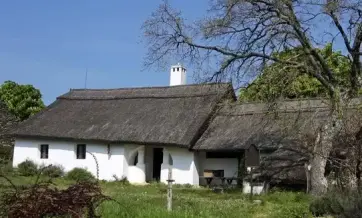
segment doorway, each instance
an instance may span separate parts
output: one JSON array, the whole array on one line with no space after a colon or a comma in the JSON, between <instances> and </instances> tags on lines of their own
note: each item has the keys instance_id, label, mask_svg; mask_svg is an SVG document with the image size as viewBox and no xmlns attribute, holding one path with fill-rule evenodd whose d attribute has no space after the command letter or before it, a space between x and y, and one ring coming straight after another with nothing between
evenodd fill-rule
<instances>
[{"instance_id":1,"label":"doorway","mask_svg":"<svg viewBox=\"0 0 362 218\"><path fill-rule=\"evenodd\" d=\"M153 180L158 181L160 181L161 173L161 167L163 160L163 148L154 148L153 151Z\"/></svg>"}]
</instances>

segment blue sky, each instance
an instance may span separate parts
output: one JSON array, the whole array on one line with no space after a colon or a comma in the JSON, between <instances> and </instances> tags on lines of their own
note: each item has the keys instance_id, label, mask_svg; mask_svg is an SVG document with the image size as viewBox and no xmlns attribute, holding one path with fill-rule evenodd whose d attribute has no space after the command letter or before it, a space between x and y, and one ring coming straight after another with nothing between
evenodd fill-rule
<instances>
[{"instance_id":1,"label":"blue sky","mask_svg":"<svg viewBox=\"0 0 362 218\"><path fill-rule=\"evenodd\" d=\"M151 69L143 71L143 59L146 52L142 37L141 25L160 4L161 0L126 1L116 0L112 1L80 0L64 0L60 1L36 0L29 1L17 0L6 1L0 0L0 84L7 80L12 80L22 84L31 84L40 89L43 95L43 99L46 104L53 102L56 97L66 92L71 88L83 88L86 68L88 68L87 88L109 88L169 85L169 73L167 69L161 73ZM182 11L186 19L193 19L201 16L208 6L208 0L175 0L170 2L173 6L178 8ZM192 73L188 73L188 82L192 83Z\"/></svg>"}]
</instances>

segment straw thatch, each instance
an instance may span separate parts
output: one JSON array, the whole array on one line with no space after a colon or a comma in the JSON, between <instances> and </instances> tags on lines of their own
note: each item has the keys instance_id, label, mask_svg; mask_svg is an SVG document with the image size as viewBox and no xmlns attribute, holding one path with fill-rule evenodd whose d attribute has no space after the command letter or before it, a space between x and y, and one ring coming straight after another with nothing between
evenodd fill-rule
<instances>
[{"instance_id":1,"label":"straw thatch","mask_svg":"<svg viewBox=\"0 0 362 218\"><path fill-rule=\"evenodd\" d=\"M222 107L210 124L208 128L193 148L197 150L243 150L253 144L260 148L272 148L281 144L291 144L303 137L315 133L320 128L320 124L326 121L329 117L329 107L326 100L315 99L313 100L287 101L275 102L271 104L267 103L250 103L242 104L238 103L232 104L227 104ZM354 99L348 104L351 106L348 110L359 107L360 99Z\"/></svg>"},{"instance_id":2,"label":"straw thatch","mask_svg":"<svg viewBox=\"0 0 362 218\"><path fill-rule=\"evenodd\" d=\"M304 100L287 101L268 103L234 103L224 105L217 113L208 128L193 148L194 150L217 151L223 150L228 151L246 150L252 143L260 149L261 155L261 164L257 172L259 178L273 183L294 184L305 184L306 176L304 165L307 162L317 133L322 124L329 118L330 108L327 101L320 99ZM341 147L345 146L347 135L355 135L359 130L362 125L361 112L360 108L361 104L361 99L352 99L345 107L344 125L334 143L335 148Z\"/></svg>"},{"instance_id":3,"label":"straw thatch","mask_svg":"<svg viewBox=\"0 0 362 218\"><path fill-rule=\"evenodd\" d=\"M115 142L145 144L165 144L191 147L202 133L209 119L222 99L227 98L235 98L231 84L202 84L200 85L189 85L169 87L134 88L92 90L88 89L75 89L57 98L57 100L43 111L20 124L14 134L18 137L38 137L84 140L98 140L108 142Z\"/></svg>"}]
</instances>

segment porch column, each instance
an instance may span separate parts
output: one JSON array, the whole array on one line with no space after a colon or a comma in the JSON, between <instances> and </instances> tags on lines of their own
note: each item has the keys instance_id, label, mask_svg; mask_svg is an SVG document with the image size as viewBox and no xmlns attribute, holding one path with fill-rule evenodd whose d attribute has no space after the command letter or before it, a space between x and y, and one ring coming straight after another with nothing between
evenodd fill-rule
<instances>
[{"instance_id":1,"label":"porch column","mask_svg":"<svg viewBox=\"0 0 362 218\"><path fill-rule=\"evenodd\" d=\"M138 161L136 165L136 169L133 171L136 183L145 183L146 181L146 169L144 160L145 158L145 148L143 145L142 147L138 149Z\"/></svg>"},{"instance_id":2,"label":"porch column","mask_svg":"<svg viewBox=\"0 0 362 218\"><path fill-rule=\"evenodd\" d=\"M168 165L169 165L169 153L167 149L163 148L163 163L161 164Z\"/></svg>"},{"instance_id":3,"label":"porch column","mask_svg":"<svg viewBox=\"0 0 362 218\"><path fill-rule=\"evenodd\" d=\"M170 168L169 161L169 155L170 155L169 151L165 148L163 148L163 162L161 166L161 175L160 182L167 184L169 168Z\"/></svg>"},{"instance_id":4,"label":"porch column","mask_svg":"<svg viewBox=\"0 0 362 218\"><path fill-rule=\"evenodd\" d=\"M137 165L144 165L144 159L145 149L143 145L142 148L141 147L138 151L138 161Z\"/></svg>"}]
</instances>

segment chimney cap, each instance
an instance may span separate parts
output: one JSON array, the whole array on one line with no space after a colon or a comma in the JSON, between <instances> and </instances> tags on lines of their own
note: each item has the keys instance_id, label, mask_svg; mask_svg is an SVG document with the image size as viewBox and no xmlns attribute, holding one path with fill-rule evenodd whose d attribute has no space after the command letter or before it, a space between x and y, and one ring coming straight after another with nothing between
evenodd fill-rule
<instances>
[{"instance_id":1,"label":"chimney cap","mask_svg":"<svg viewBox=\"0 0 362 218\"><path fill-rule=\"evenodd\" d=\"M174 65L171 65L171 68L180 67L186 70L186 68L180 63L178 63Z\"/></svg>"}]
</instances>

